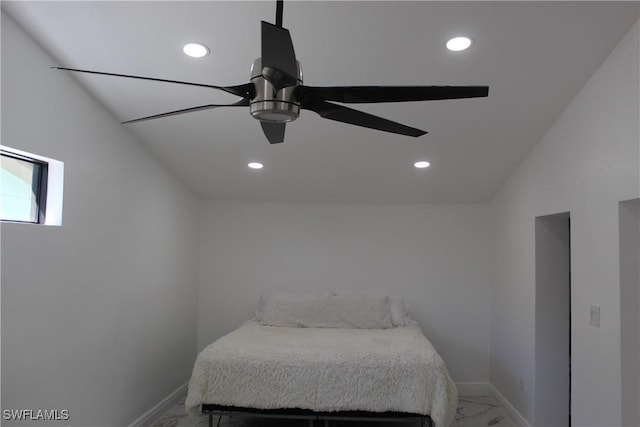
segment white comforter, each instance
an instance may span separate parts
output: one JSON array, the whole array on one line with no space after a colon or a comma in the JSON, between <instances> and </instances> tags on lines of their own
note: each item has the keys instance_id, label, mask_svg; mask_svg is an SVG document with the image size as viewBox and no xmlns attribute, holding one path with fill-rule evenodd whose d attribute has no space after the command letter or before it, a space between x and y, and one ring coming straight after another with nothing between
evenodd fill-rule
<instances>
[{"instance_id":1,"label":"white comforter","mask_svg":"<svg viewBox=\"0 0 640 427\"><path fill-rule=\"evenodd\" d=\"M205 348L197 357L189 385L186 407L188 413L193 414L200 412L202 403L262 409L299 408L322 412L355 410L377 412L393 411L429 415L438 427L447 427L456 413L457 391L441 358L417 325L387 329L298 328L265 326L253 321L244 325Z\"/></svg>"}]
</instances>

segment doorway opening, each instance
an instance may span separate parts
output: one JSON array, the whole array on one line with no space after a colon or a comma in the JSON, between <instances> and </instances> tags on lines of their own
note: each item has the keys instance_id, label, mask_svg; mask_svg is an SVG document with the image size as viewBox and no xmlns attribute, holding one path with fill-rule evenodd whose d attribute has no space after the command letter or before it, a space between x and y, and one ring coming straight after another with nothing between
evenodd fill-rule
<instances>
[{"instance_id":1,"label":"doorway opening","mask_svg":"<svg viewBox=\"0 0 640 427\"><path fill-rule=\"evenodd\" d=\"M535 425L559 427L569 427L571 423L571 249L570 216L569 212L537 217L535 221L535 280L536 284L535 309Z\"/></svg>"},{"instance_id":2,"label":"doorway opening","mask_svg":"<svg viewBox=\"0 0 640 427\"><path fill-rule=\"evenodd\" d=\"M622 396L622 426L640 426L640 420L640 198L619 203L620 286L621 340Z\"/></svg>"}]
</instances>

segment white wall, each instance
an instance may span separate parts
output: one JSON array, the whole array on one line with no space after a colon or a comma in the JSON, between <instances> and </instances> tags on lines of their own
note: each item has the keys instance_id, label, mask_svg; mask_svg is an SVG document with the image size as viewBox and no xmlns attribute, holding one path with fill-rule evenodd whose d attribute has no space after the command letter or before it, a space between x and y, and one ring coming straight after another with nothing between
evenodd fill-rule
<instances>
[{"instance_id":1,"label":"white wall","mask_svg":"<svg viewBox=\"0 0 640 427\"><path fill-rule=\"evenodd\" d=\"M534 404L535 294L534 217L568 211L571 217L572 271L572 391L572 421L577 426L618 426L621 422L620 285L618 231L618 201L639 197L639 38L637 22L494 198L493 207L497 229L497 281L492 293L491 348L491 382L531 423ZM589 325L589 304L601 305L601 326L597 328ZM524 376L524 391L519 391L518 376Z\"/></svg>"},{"instance_id":2,"label":"white wall","mask_svg":"<svg viewBox=\"0 0 640 427\"><path fill-rule=\"evenodd\" d=\"M400 295L410 300L412 314L444 358L455 382L488 382L489 298L492 275L492 240L488 205L387 205L306 203L209 202L204 206L201 227L199 313L199 348L203 347L241 324L252 316L260 295L274 290L358 292Z\"/></svg>"},{"instance_id":3,"label":"white wall","mask_svg":"<svg viewBox=\"0 0 640 427\"><path fill-rule=\"evenodd\" d=\"M54 158L65 162L64 214L62 227L2 224L2 409L69 409L70 421L40 423L44 425L103 426L126 426L188 380L196 352L197 234L199 203L186 187L178 182L112 117L74 82L68 74L48 69L56 62L41 50L3 12L2 17L2 144ZM30 422L15 425L34 425Z\"/></svg>"}]
</instances>

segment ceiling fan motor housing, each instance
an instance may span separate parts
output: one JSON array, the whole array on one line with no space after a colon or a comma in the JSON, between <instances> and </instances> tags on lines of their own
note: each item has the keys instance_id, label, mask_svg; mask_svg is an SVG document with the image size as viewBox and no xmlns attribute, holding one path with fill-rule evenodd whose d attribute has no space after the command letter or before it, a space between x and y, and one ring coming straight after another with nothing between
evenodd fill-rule
<instances>
[{"instance_id":1,"label":"ceiling fan motor housing","mask_svg":"<svg viewBox=\"0 0 640 427\"><path fill-rule=\"evenodd\" d=\"M283 123L292 121L298 118L300 110L300 103L296 98L296 88L303 84L302 73L302 69L300 64L297 60L297 83L293 85L278 89L273 83L265 78L262 74L262 62L260 57L254 61L251 70L251 82L254 83L256 96L250 101L250 112L253 117L261 121L273 123Z\"/></svg>"}]
</instances>

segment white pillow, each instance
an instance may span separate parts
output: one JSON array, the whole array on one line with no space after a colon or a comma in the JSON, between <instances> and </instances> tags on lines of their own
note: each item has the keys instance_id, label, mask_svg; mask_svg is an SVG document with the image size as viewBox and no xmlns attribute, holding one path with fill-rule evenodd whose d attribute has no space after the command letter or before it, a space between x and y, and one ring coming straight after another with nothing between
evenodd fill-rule
<instances>
[{"instance_id":1,"label":"white pillow","mask_svg":"<svg viewBox=\"0 0 640 427\"><path fill-rule=\"evenodd\" d=\"M409 316L409 305L403 298L392 296L388 296L389 309L390 311L392 326L405 326L417 323ZM370 297L370 294L358 293L349 295L354 297L363 298ZM386 295L374 294L374 296L381 297L387 297Z\"/></svg>"},{"instance_id":2,"label":"white pillow","mask_svg":"<svg viewBox=\"0 0 640 427\"><path fill-rule=\"evenodd\" d=\"M349 296L326 296L308 300L273 298L267 296L263 298L262 315L261 322L266 325L296 327L341 328L384 329L393 327L389 305L389 297Z\"/></svg>"},{"instance_id":3,"label":"white pillow","mask_svg":"<svg viewBox=\"0 0 640 427\"><path fill-rule=\"evenodd\" d=\"M412 319L409 315L409 305L405 300L401 298L389 297L389 304L391 315L391 320L394 326L406 326L412 323Z\"/></svg>"},{"instance_id":4,"label":"white pillow","mask_svg":"<svg viewBox=\"0 0 640 427\"><path fill-rule=\"evenodd\" d=\"M318 298L325 298L336 294L333 292L318 293L316 294L308 293L286 292L276 292L274 293L261 295L258 303L258 307L255 313L255 321L262 321L263 309L265 298L268 298L273 301L292 302L299 302L312 301Z\"/></svg>"}]
</instances>

